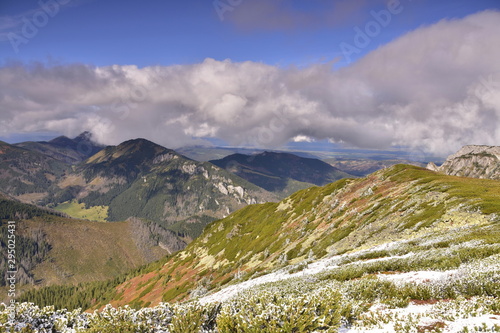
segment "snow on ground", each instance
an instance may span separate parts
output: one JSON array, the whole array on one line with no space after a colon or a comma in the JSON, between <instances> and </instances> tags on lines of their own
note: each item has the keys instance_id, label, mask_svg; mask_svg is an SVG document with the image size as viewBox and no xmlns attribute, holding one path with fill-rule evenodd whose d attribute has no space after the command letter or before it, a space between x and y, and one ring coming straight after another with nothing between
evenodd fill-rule
<instances>
[{"instance_id":1,"label":"snow on ground","mask_svg":"<svg viewBox=\"0 0 500 333\"><path fill-rule=\"evenodd\" d=\"M382 279L397 283L399 282L406 283L417 283L436 282L441 280L445 280L454 277L458 272L458 270L449 270L447 271L416 271L403 273L391 274L378 274L378 278Z\"/></svg>"},{"instance_id":2,"label":"snow on ground","mask_svg":"<svg viewBox=\"0 0 500 333\"><path fill-rule=\"evenodd\" d=\"M235 296L242 291L260 285L267 283L280 281L296 277L302 277L319 273L323 271L338 267L332 263L334 258L326 258L328 259L323 259L310 264L302 271L290 274L287 270L282 269L256 278L233 285L231 285L215 293L203 297L199 299L200 304L204 304L216 302L223 302L228 300Z\"/></svg>"},{"instance_id":3,"label":"snow on ground","mask_svg":"<svg viewBox=\"0 0 500 333\"><path fill-rule=\"evenodd\" d=\"M391 319L379 321L379 325L368 327L362 325L358 327L342 327L338 332L345 333L354 333L371 332L378 333L395 332L394 325L400 322L410 323L412 327L417 326L423 330L427 329L438 328L444 333L464 332L466 328L472 331L496 331L500 330L500 314L491 315L473 314L458 314L452 315L455 310L451 308L444 310L442 301L435 304L418 304L412 303L404 308L391 309L382 304L374 304L365 315L372 315L376 318L381 315L388 314ZM294 278L303 278L336 269L349 255L341 255L319 260L309 264L301 271L289 274L290 266L279 270L241 283L229 286L215 293L200 298L199 302L203 304L228 301L243 291L267 283L276 282ZM464 268L445 271L418 271L390 274L378 274L378 278L400 283L435 283L454 279L461 276ZM408 253L404 255L356 261L342 266L379 261L408 257L415 254ZM482 271L494 268L481 266ZM351 255L351 260L357 257ZM410 320L417 320L415 323Z\"/></svg>"},{"instance_id":4,"label":"snow on ground","mask_svg":"<svg viewBox=\"0 0 500 333\"><path fill-rule=\"evenodd\" d=\"M370 312L375 313L381 312L385 312L396 313L401 315L406 316L410 314L423 314L431 309L432 305L428 304L424 305L411 304L404 308L394 309L388 310L385 305L379 304L375 304L370 308ZM354 328L348 328L344 326L339 329L339 333L355 333L368 332L381 333L394 332L393 322L388 322L390 323L380 324L380 327Z\"/></svg>"},{"instance_id":5,"label":"snow on ground","mask_svg":"<svg viewBox=\"0 0 500 333\"><path fill-rule=\"evenodd\" d=\"M431 315L437 311L434 304L427 304L423 305L411 304L406 308L394 309L385 309L383 305L378 304L373 306L369 311L373 313L382 312L394 314L400 318L418 315L424 316L418 320L418 324L415 324L415 329L419 328L424 329L439 328L442 333L463 333L465 328L472 330L480 327L482 331L495 331L500 329L500 315L492 315L472 316L468 318L460 319L455 319L452 321L441 319L431 318ZM382 323L377 327L354 327L352 328L343 326L339 329L339 333L365 333L363 332L380 333L395 332L394 321L386 323Z\"/></svg>"},{"instance_id":6,"label":"snow on ground","mask_svg":"<svg viewBox=\"0 0 500 333\"><path fill-rule=\"evenodd\" d=\"M474 317L463 319L458 319L453 322L447 322L447 328L442 332L463 332L463 328L466 327L471 329L476 327L480 327L487 326L483 328L490 330L497 327L500 328L500 315L484 315L479 317Z\"/></svg>"},{"instance_id":7,"label":"snow on ground","mask_svg":"<svg viewBox=\"0 0 500 333\"><path fill-rule=\"evenodd\" d=\"M199 301L202 304L217 302L223 302L228 300L245 290L260 285L267 283L280 281L294 278L310 276L339 267L339 266L335 264L345 256L335 256L328 258L324 258L309 264L301 271L294 273L289 273L287 268L282 269L238 284L228 286L217 292L200 298ZM362 262L372 262L397 258L403 258L412 255L412 252L404 255L372 259L364 261Z\"/></svg>"}]
</instances>

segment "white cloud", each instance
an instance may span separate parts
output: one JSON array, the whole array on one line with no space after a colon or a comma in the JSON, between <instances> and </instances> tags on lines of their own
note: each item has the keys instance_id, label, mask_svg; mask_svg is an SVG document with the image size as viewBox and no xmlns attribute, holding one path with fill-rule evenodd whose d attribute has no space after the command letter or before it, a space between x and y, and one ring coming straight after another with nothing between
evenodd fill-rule
<instances>
[{"instance_id":1,"label":"white cloud","mask_svg":"<svg viewBox=\"0 0 500 333\"><path fill-rule=\"evenodd\" d=\"M29 131L55 131L75 136L85 130L91 130L102 143L115 144L134 137L144 137L172 148L193 142L193 136L218 137L236 145L250 144L266 147L280 145L293 138L328 139L362 147L386 147L390 145L407 145L439 153L450 153L465 144L500 144L500 12L487 11L457 20L445 20L431 26L420 28L372 52L351 66L336 70L324 64L303 68L281 68L254 62L237 63L207 59L201 64L138 68L134 66L95 67L82 65L47 66L17 64L0 68L0 135Z\"/></svg>"},{"instance_id":2,"label":"white cloud","mask_svg":"<svg viewBox=\"0 0 500 333\"><path fill-rule=\"evenodd\" d=\"M293 142L314 142L314 139L310 137L303 135L297 135L290 140Z\"/></svg>"}]
</instances>

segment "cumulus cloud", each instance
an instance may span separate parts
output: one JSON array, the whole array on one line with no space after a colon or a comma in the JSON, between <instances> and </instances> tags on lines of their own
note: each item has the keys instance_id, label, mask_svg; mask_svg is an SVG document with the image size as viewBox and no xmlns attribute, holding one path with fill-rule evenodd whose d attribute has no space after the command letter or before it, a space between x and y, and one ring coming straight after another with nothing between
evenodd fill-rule
<instances>
[{"instance_id":1,"label":"cumulus cloud","mask_svg":"<svg viewBox=\"0 0 500 333\"><path fill-rule=\"evenodd\" d=\"M335 70L329 65L321 64L303 68L281 68L260 63L207 60L198 64L139 68L132 66L93 67L86 65L67 65L55 66L12 64L0 68L0 134L36 131L53 131L72 136L89 129L101 143L114 144L135 137L143 137L172 148L192 143L199 137L218 137L236 145L267 147L278 146L294 138L328 139L361 147L380 148L396 145L406 145L432 152L446 154L465 144L500 144L500 12L487 11L456 20L444 20L436 24L416 30L374 51L350 66Z\"/></svg>"}]
</instances>

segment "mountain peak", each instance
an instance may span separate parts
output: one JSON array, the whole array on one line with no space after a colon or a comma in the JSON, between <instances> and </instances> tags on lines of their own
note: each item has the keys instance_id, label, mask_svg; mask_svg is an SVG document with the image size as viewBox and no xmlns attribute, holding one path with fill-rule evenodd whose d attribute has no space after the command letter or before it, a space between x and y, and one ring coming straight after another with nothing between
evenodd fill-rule
<instances>
[{"instance_id":1,"label":"mountain peak","mask_svg":"<svg viewBox=\"0 0 500 333\"><path fill-rule=\"evenodd\" d=\"M135 139L131 139L123 142L118 145L118 147L121 146L135 146L139 145L148 146L155 146L160 147L164 149L168 149L164 147L151 141L144 138L137 138Z\"/></svg>"},{"instance_id":2,"label":"mountain peak","mask_svg":"<svg viewBox=\"0 0 500 333\"><path fill-rule=\"evenodd\" d=\"M138 154L151 157L152 158L160 154L168 153L172 153L177 154L172 150L143 138L138 138L125 141L121 143L115 147L116 152L120 153L129 154Z\"/></svg>"},{"instance_id":3,"label":"mountain peak","mask_svg":"<svg viewBox=\"0 0 500 333\"><path fill-rule=\"evenodd\" d=\"M59 136L49 141L48 142L52 144L61 146L68 145L74 145L74 141L71 139L65 136Z\"/></svg>"},{"instance_id":4,"label":"mountain peak","mask_svg":"<svg viewBox=\"0 0 500 333\"><path fill-rule=\"evenodd\" d=\"M87 145L102 148L102 145L97 144L96 142L92 140L92 133L85 131L72 139L66 136L59 136L47 142L51 144L63 147L70 147L74 149L78 146Z\"/></svg>"},{"instance_id":5,"label":"mountain peak","mask_svg":"<svg viewBox=\"0 0 500 333\"><path fill-rule=\"evenodd\" d=\"M457 176L477 178L500 179L500 146L474 145L465 145L457 152L449 156L443 164L439 167L430 164L426 167L431 170L451 175Z\"/></svg>"},{"instance_id":6,"label":"mountain peak","mask_svg":"<svg viewBox=\"0 0 500 333\"><path fill-rule=\"evenodd\" d=\"M150 167L158 161L166 160L161 158L161 156L166 155L177 156L177 153L160 145L143 138L139 138L125 141L116 146L109 146L99 152L86 160L86 165L107 169L110 172L115 169L120 170L128 169L133 170L134 175L138 170L149 170Z\"/></svg>"},{"instance_id":7,"label":"mountain peak","mask_svg":"<svg viewBox=\"0 0 500 333\"><path fill-rule=\"evenodd\" d=\"M500 160L500 146L477 145L466 145L461 148L458 152L454 154L449 156L448 159L452 159L461 156L473 154L478 155L483 155L487 154L495 156Z\"/></svg>"},{"instance_id":8,"label":"mountain peak","mask_svg":"<svg viewBox=\"0 0 500 333\"><path fill-rule=\"evenodd\" d=\"M93 135L92 133L88 131L84 131L73 139L75 141L92 141L92 137Z\"/></svg>"}]
</instances>

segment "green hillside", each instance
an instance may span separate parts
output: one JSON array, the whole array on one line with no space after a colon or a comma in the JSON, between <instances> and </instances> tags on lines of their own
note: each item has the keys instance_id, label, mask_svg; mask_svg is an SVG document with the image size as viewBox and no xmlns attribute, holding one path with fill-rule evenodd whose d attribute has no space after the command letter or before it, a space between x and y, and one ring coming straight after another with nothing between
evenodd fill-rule
<instances>
[{"instance_id":1,"label":"green hillside","mask_svg":"<svg viewBox=\"0 0 500 333\"><path fill-rule=\"evenodd\" d=\"M86 208L85 204L74 201L68 201L60 204L53 208L56 210L64 213L75 218L86 219L86 220L97 221L105 222L107 218L108 212L108 207L102 206L94 206L90 208Z\"/></svg>"}]
</instances>

